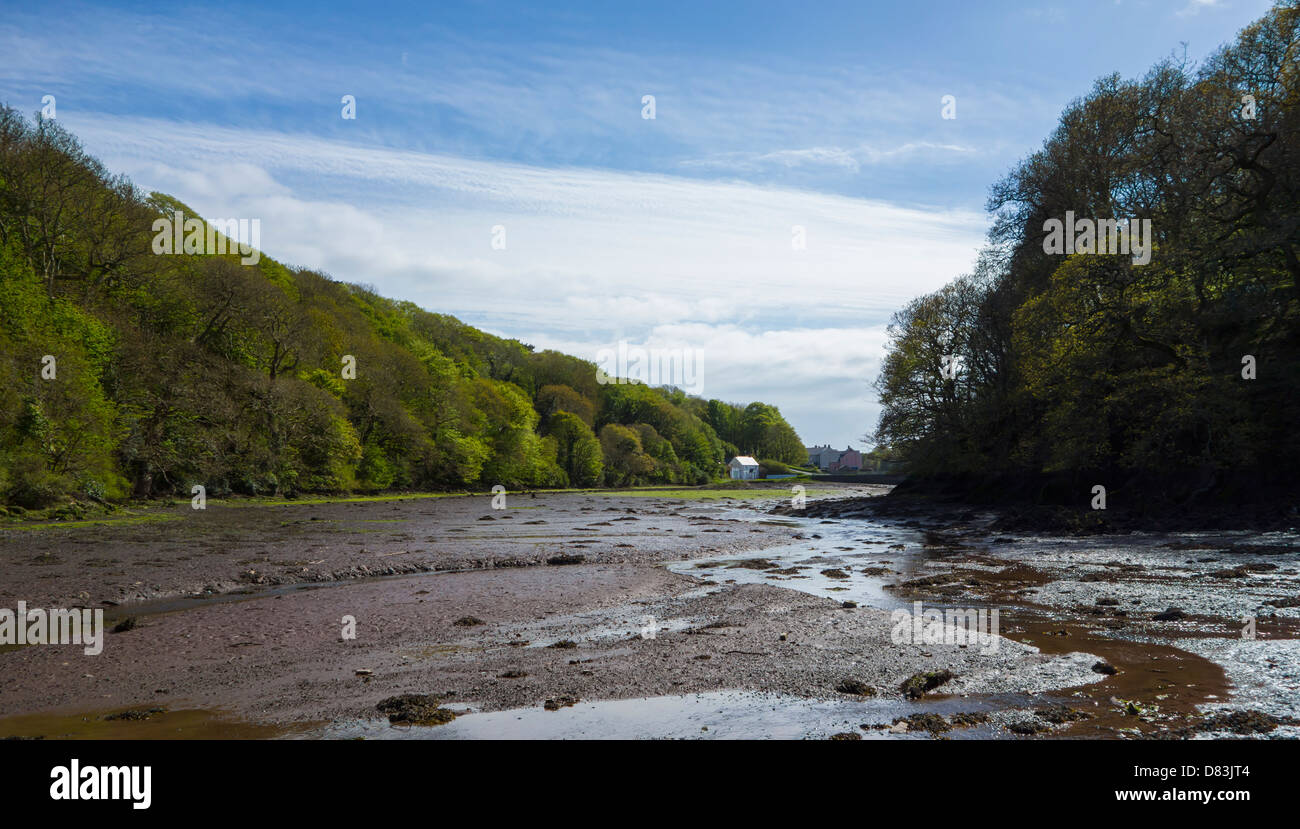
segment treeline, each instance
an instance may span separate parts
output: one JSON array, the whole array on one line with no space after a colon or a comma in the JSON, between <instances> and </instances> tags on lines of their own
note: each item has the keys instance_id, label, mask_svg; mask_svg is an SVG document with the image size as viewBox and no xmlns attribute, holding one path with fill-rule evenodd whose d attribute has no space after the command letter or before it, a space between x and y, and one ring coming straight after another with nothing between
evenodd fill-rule
<instances>
[{"instance_id":1,"label":"treeline","mask_svg":"<svg viewBox=\"0 0 1300 829\"><path fill-rule=\"evenodd\" d=\"M1198 67L1174 57L1157 64L1140 81L1107 76L1065 110L1053 135L992 188L988 204L993 220L988 243L972 273L910 303L892 319L890 350L876 385L884 406L875 439L901 452L918 478L949 476L1062 484L1076 498L1083 483L1134 484L1148 491L1163 487L1173 499L1247 492L1272 483L1297 480L1300 465L1300 138L1300 14L1294 1L1281 3ZM1154 248L1147 265L1121 253L1045 253L1050 220L1066 220L1068 210L1078 219L1150 219Z\"/></svg>"},{"instance_id":2,"label":"treeline","mask_svg":"<svg viewBox=\"0 0 1300 829\"><path fill-rule=\"evenodd\" d=\"M741 452L802 464L802 444L776 408L759 402L745 407L638 384L599 384L595 363L486 334L449 317L265 257L243 265L239 253L156 255L154 220L195 213L167 195L142 195L123 177L111 175L55 122L0 107L0 388L0 500L32 509L69 497L108 500L188 493L198 483L211 495L271 493L580 486L707 482L725 475L724 459Z\"/></svg>"}]
</instances>

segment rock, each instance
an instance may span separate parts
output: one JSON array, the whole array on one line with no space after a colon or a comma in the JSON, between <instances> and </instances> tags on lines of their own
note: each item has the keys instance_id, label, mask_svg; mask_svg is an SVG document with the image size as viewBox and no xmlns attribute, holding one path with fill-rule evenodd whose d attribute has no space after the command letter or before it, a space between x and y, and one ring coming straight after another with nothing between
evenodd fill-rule
<instances>
[{"instance_id":1,"label":"rock","mask_svg":"<svg viewBox=\"0 0 1300 829\"><path fill-rule=\"evenodd\" d=\"M1222 579L1244 578L1249 575L1249 571L1244 567L1238 567L1234 568L1224 569L1209 572L1208 575L1213 578Z\"/></svg>"},{"instance_id":2,"label":"rock","mask_svg":"<svg viewBox=\"0 0 1300 829\"><path fill-rule=\"evenodd\" d=\"M860 734L855 732L841 732L832 735L827 739L837 741L855 741L863 739Z\"/></svg>"},{"instance_id":3,"label":"rock","mask_svg":"<svg viewBox=\"0 0 1300 829\"><path fill-rule=\"evenodd\" d=\"M1010 723L1006 726L1009 731L1016 734L1024 736L1032 736L1050 729L1048 725L1030 720L1023 720Z\"/></svg>"},{"instance_id":4,"label":"rock","mask_svg":"<svg viewBox=\"0 0 1300 829\"><path fill-rule=\"evenodd\" d=\"M1165 611L1153 616L1153 620L1158 621L1176 621L1186 618L1187 614L1175 607L1170 607Z\"/></svg>"},{"instance_id":5,"label":"rock","mask_svg":"<svg viewBox=\"0 0 1300 829\"><path fill-rule=\"evenodd\" d=\"M728 565L733 568L740 568L758 570L767 570L780 568L778 565L764 558L738 560Z\"/></svg>"},{"instance_id":6,"label":"rock","mask_svg":"<svg viewBox=\"0 0 1300 829\"><path fill-rule=\"evenodd\" d=\"M1091 670L1094 672L1105 675L1115 675L1119 672L1117 668L1108 662L1103 661L1099 661L1092 665Z\"/></svg>"},{"instance_id":7,"label":"rock","mask_svg":"<svg viewBox=\"0 0 1300 829\"><path fill-rule=\"evenodd\" d=\"M450 722L457 716L456 712L440 707L441 698L433 695L411 694L405 694L383 699L376 707L381 713L386 713L390 723L429 726L441 725Z\"/></svg>"},{"instance_id":8,"label":"rock","mask_svg":"<svg viewBox=\"0 0 1300 829\"><path fill-rule=\"evenodd\" d=\"M1063 704L1059 704L1035 710L1036 716L1050 723L1058 725L1091 718L1090 714L1082 710L1071 708Z\"/></svg>"},{"instance_id":9,"label":"rock","mask_svg":"<svg viewBox=\"0 0 1300 829\"><path fill-rule=\"evenodd\" d=\"M897 718L893 721L896 726L901 723L906 725L908 732L917 731L925 731L933 735L941 734L952 730L953 725L943 717L932 713L915 713L904 717Z\"/></svg>"},{"instance_id":10,"label":"rock","mask_svg":"<svg viewBox=\"0 0 1300 829\"><path fill-rule=\"evenodd\" d=\"M907 697L911 699L918 699L926 693L954 679L956 675L947 669L939 671L927 672L914 674L901 684L900 691Z\"/></svg>"},{"instance_id":11,"label":"rock","mask_svg":"<svg viewBox=\"0 0 1300 829\"><path fill-rule=\"evenodd\" d=\"M1269 733L1279 725L1294 725L1297 721L1293 718L1275 716L1254 710L1245 710L1215 715L1205 720L1197 726L1197 730L1204 732L1226 731L1240 735Z\"/></svg>"},{"instance_id":12,"label":"rock","mask_svg":"<svg viewBox=\"0 0 1300 829\"><path fill-rule=\"evenodd\" d=\"M585 556L580 554L559 554L561 555L552 556L546 559L547 564L559 566L562 565L573 565L585 562Z\"/></svg>"},{"instance_id":13,"label":"rock","mask_svg":"<svg viewBox=\"0 0 1300 829\"><path fill-rule=\"evenodd\" d=\"M872 697L876 696L877 692L875 688L856 679L848 678L841 681L835 688L836 692L854 695Z\"/></svg>"},{"instance_id":14,"label":"rock","mask_svg":"<svg viewBox=\"0 0 1300 829\"><path fill-rule=\"evenodd\" d=\"M452 623L456 626L465 627L485 625L487 623L478 617L470 616L464 616Z\"/></svg>"},{"instance_id":15,"label":"rock","mask_svg":"<svg viewBox=\"0 0 1300 829\"><path fill-rule=\"evenodd\" d=\"M954 574L938 574L936 575L916 578L903 581L900 586L906 588L927 587L931 587L949 584L956 581L960 581L961 577Z\"/></svg>"},{"instance_id":16,"label":"rock","mask_svg":"<svg viewBox=\"0 0 1300 829\"><path fill-rule=\"evenodd\" d=\"M549 711L556 711L563 707L571 707L581 700L579 698L568 696L563 696L545 700L543 707Z\"/></svg>"}]
</instances>

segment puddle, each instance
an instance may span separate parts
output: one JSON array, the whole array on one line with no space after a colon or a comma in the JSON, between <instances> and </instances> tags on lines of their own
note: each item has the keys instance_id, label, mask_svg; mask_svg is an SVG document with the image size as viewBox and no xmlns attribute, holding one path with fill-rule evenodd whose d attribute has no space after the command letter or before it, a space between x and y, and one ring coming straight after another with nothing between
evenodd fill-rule
<instances>
[{"instance_id":1,"label":"puddle","mask_svg":"<svg viewBox=\"0 0 1300 829\"><path fill-rule=\"evenodd\" d=\"M319 727L312 724L293 726L275 726L244 722L217 711L197 709L151 712L153 706L141 705L93 712L27 714L0 718L0 739L91 740L137 740L270 739L291 736ZM125 712L140 712L141 719L109 718Z\"/></svg>"},{"instance_id":2,"label":"puddle","mask_svg":"<svg viewBox=\"0 0 1300 829\"><path fill-rule=\"evenodd\" d=\"M819 701L784 695L742 691L720 691L696 694L585 702L551 712L539 707L484 713L468 713L443 726L392 726L383 720L337 722L321 730L296 736L305 738L407 740L484 739L824 739L835 733L855 732L865 739L928 739L927 733L892 734L885 730L861 729L861 724L890 724L895 718L916 713L952 714L962 712L987 712L1031 704L1025 697L944 698L915 703L889 698L858 701ZM952 739L988 739L1008 736L998 728L987 724L964 729L956 728L942 736Z\"/></svg>"},{"instance_id":3,"label":"puddle","mask_svg":"<svg viewBox=\"0 0 1300 829\"><path fill-rule=\"evenodd\" d=\"M884 586L922 574L927 561L938 556L938 551L925 548L923 531L869 521L847 520L825 523L815 519L786 518L781 523L802 529L805 537L788 544L766 547L760 550L671 563L667 568L673 572L723 584L769 584L839 601L853 601L862 606L888 610L911 609L911 600L888 591ZM739 566L743 561L768 560L784 570L799 568L797 572L782 573ZM755 521L754 512L724 511L723 517ZM863 569L884 567L889 571L876 575L864 574ZM757 519L757 523L769 523L771 518L764 516ZM715 561L717 566L701 566Z\"/></svg>"}]
</instances>

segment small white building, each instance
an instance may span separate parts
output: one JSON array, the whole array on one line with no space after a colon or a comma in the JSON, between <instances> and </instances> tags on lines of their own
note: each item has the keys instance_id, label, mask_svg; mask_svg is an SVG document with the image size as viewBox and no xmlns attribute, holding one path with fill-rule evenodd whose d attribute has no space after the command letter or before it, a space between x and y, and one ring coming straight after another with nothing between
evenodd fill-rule
<instances>
[{"instance_id":1,"label":"small white building","mask_svg":"<svg viewBox=\"0 0 1300 829\"><path fill-rule=\"evenodd\" d=\"M730 476L733 479L747 480L750 479L758 479L759 475L759 464L755 459L749 456L736 456L729 462Z\"/></svg>"}]
</instances>

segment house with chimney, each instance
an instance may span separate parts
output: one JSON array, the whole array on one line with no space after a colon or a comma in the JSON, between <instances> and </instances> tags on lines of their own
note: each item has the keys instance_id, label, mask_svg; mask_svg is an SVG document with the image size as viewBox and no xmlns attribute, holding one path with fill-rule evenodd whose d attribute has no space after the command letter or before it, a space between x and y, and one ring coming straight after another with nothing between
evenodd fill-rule
<instances>
[{"instance_id":1,"label":"house with chimney","mask_svg":"<svg viewBox=\"0 0 1300 829\"><path fill-rule=\"evenodd\" d=\"M857 472L863 468L863 457L860 451L856 450L849 446L844 450L835 449L829 445L821 446L806 447L809 465L827 472Z\"/></svg>"}]
</instances>

